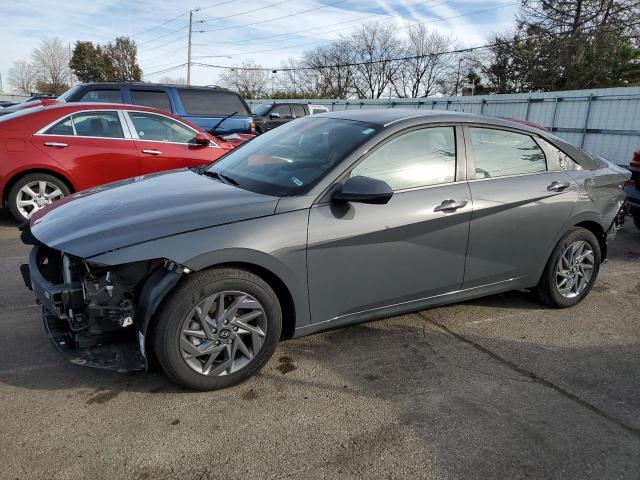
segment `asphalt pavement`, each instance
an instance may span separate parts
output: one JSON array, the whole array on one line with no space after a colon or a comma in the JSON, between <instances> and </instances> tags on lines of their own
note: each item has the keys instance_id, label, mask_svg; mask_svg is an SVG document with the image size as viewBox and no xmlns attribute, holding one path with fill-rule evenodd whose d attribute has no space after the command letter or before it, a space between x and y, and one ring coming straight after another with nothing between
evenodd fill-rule
<instances>
[{"instance_id":1,"label":"asphalt pavement","mask_svg":"<svg viewBox=\"0 0 640 480\"><path fill-rule=\"evenodd\" d=\"M640 479L640 232L628 223L610 247L610 259L602 268L596 286L586 300L572 309L555 310L544 307L530 295L520 291L335 330L281 343L261 374L237 387L218 392L194 393L175 386L161 371L128 376L71 365L61 358L47 340L32 293L25 288L18 269L29 250L18 240L18 231L6 212L0 212L0 479L117 478L137 479L290 478L424 478L429 479L514 478Z\"/></svg>"}]
</instances>

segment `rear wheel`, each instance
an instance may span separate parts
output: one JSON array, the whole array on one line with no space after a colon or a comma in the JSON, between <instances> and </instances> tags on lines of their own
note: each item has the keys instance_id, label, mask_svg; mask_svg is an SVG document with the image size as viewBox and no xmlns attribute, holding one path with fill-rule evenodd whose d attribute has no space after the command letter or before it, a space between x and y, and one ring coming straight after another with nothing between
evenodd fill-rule
<instances>
[{"instance_id":1,"label":"rear wheel","mask_svg":"<svg viewBox=\"0 0 640 480\"><path fill-rule=\"evenodd\" d=\"M12 214L18 221L22 222L30 218L34 213L57 200L70 194L70 191L66 184L58 178L48 174L42 173L34 173L26 175L18 180L11 189L8 195L9 208Z\"/></svg>"},{"instance_id":2,"label":"rear wheel","mask_svg":"<svg viewBox=\"0 0 640 480\"><path fill-rule=\"evenodd\" d=\"M193 274L169 297L160 312L152 336L154 350L159 362L167 374L176 382L197 390L211 390L229 387L242 381L259 371L273 354L281 332L281 309L276 295L267 283L253 273L238 269L211 269Z\"/></svg>"},{"instance_id":3,"label":"rear wheel","mask_svg":"<svg viewBox=\"0 0 640 480\"><path fill-rule=\"evenodd\" d=\"M554 250L546 266L541 279L537 287L537 293L541 301L550 306L557 308L566 308L577 304L589 293L597 277L601 261L600 245L593 233L583 228L575 227L568 232L560 241Z\"/></svg>"}]
</instances>

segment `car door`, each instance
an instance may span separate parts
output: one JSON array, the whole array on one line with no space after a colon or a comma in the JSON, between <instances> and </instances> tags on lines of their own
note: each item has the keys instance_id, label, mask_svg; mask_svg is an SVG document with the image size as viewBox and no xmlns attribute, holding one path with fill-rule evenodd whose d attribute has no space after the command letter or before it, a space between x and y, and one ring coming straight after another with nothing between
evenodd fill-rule
<instances>
[{"instance_id":1,"label":"car door","mask_svg":"<svg viewBox=\"0 0 640 480\"><path fill-rule=\"evenodd\" d=\"M64 117L36 133L32 138L33 143L43 152L58 162L70 174L79 190L138 175L140 171L137 150L118 110L95 111L78 112Z\"/></svg>"},{"instance_id":2,"label":"car door","mask_svg":"<svg viewBox=\"0 0 640 480\"><path fill-rule=\"evenodd\" d=\"M273 106L265 120L266 130L270 130L290 121L293 118L289 104L279 104Z\"/></svg>"},{"instance_id":3,"label":"car door","mask_svg":"<svg viewBox=\"0 0 640 480\"><path fill-rule=\"evenodd\" d=\"M129 123L140 157L140 171L145 174L174 169L209 164L221 155L221 148L213 140L210 146L204 146L195 143L196 130L185 124L167 116L150 112L130 110L126 112Z\"/></svg>"},{"instance_id":4,"label":"car door","mask_svg":"<svg viewBox=\"0 0 640 480\"><path fill-rule=\"evenodd\" d=\"M515 281L535 284L538 280L532 277L533 272L540 271L546 262L548 254L573 210L577 197L577 187L568 175L558 165L548 161L543 150L535 139L535 135L519 131L479 127L464 127L467 148L469 184L474 205L470 228L469 244L463 289L501 282Z\"/></svg>"},{"instance_id":5,"label":"car door","mask_svg":"<svg viewBox=\"0 0 640 480\"><path fill-rule=\"evenodd\" d=\"M387 182L395 192L385 205L321 202L310 209L308 233L308 275L311 316L313 322L347 317L358 312L371 311L395 304L407 303L459 289L463 280L469 223L472 207L469 188L464 178L464 150L460 128L449 125L403 131L384 141L356 165L348 175L372 177Z\"/></svg>"}]
</instances>

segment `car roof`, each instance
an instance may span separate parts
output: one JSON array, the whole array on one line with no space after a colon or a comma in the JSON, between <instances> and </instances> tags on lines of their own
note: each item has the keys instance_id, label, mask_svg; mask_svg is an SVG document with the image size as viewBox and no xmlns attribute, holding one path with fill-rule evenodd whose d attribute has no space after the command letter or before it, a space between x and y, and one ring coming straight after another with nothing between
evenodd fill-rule
<instances>
[{"instance_id":1,"label":"car roof","mask_svg":"<svg viewBox=\"0 0 640 480\"><path fill-rule=\"evenodd\" d=\"M128 86L152 88L155 87L173 87L183 89L201 89L236 93L229 89L215 85L211 86L185 85L156 83L136 82L92 82L90 83L80 83L76 86L87 87L115 87Z\"/></svg>"},{"instance_id":2,"label":"car roof","mask_svg":"<svg viewBox=\"0 0 640 480\"><path fill-rule=\"evenodd\" d=\"M519 129L538 134L545 134L540 129L518 122L507 119L454 111L438 110L427 110L392 108L382 109L363 109L327 112L314 115L315 118L332 118L366 122L383 126L401 122L412 123L438 123L445 122L468 123L478 123Z\"/></svg>"}]
</instances>

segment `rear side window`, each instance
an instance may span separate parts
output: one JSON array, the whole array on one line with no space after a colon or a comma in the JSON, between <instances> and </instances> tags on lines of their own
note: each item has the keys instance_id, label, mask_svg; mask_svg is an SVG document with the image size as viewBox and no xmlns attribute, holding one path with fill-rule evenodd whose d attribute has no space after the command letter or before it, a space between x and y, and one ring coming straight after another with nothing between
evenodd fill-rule
<instances>
[{"instance_id":1,"label":"rear side window","mask_svg":"<svg viewBox=\"0 0 640 480\"><path fill-rule=\"evenodd\" d=\"M59 122L55 125L51 127L43 133L50 135L73 136L74 132L71 117L69 117Z\"/></svg>"},{"instance_id":2,"label":"rear side window","mask_svg":"<svg viewBox=\"0 0 640 480\"><path fill-rule=\"evenodd\" d=\"M72 115L73 122L77 136L90 137L117 138L124 138L122 127L117 112L85 112Z\"/></svg>"},{"instance_id":3,"label":"rear side window","mask_svg":"<svg viewBox=\"0 0 640 480\"><path fill-rule=\"evenodd\" d=\"M150 107L171 112L171 106L168 94L163 91L133 90L132 88L131 92L132 104Z\"/></svg>"},{"instance_id":4,"label":"rear side window","mask_svg":"<svg viewBox=\"0 0 640 480\"><path fill-rule=\"evenodd\" d=\"M123 99L121 91L118 89L102 89L100 90L93 90L86 93L80 98L79 102L90 102L113 103L123 103Z\"/></svg>"},{"instance_id":5,"label":"rear side window","mask_svg":"<svg viewBox=\"0 0 640 480\"><path fill-rule=\"evenodd\" d=\"M301 105L292 105L293 110L296 117L301 117L306 115L306 113L305 108Z\"/></svg>"},{"instance_id":6,"label":"rear side window","mask_svg":"<svg viewBox=\"0 0 640 480\"><path fill-rule=\"evenodd\" d=\"M407 132L387 142L365 159L353 169L351 176L364 176L369 177L387 182L394 191L399 190L453 182L455 178L456 163L455 136L453 127L432 127Z\"/></svg>"},{"instance_id":7,"label":"rear side window","mask_svg":"<svg viewBox=\"0 0 640 480\"><path fill-rule=\"evenodd\" d=\"M178 93L187 113L191 115L229 115L235 112L239 115L251 115L241 98L236 94L232 92L221 91L200 89L192 89L178 88Z\"/></svg>"},{"instance_id":8,"label":"rear side window","mask_svg":"<svg viewBox=\"0 0 640 480\"><path fill-rule=\"evenodd\" d=\"M546 171L546 162L544 153L530 136L508 131L485 128L478 128L470 127L470 132L475 160L476 178L485 178L534 173Z\"/></svg>"}]
</instances>

